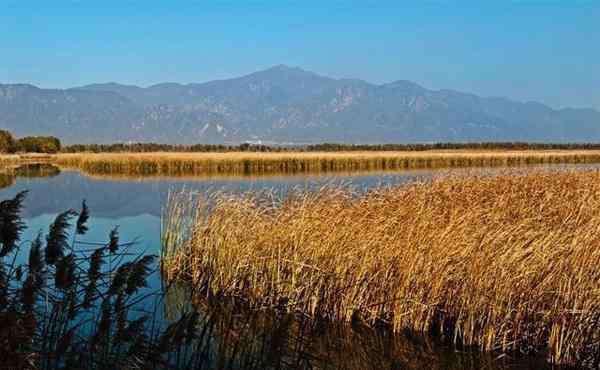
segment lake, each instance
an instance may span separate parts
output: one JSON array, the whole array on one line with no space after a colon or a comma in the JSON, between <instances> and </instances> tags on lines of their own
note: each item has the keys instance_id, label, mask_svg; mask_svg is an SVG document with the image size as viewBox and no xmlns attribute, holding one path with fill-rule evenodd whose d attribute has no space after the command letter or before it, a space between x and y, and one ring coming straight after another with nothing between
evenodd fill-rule
<instances>
[{"instance_id":1,"label":"lake","mask_svg":"<svg viewBox=\"0 0 600 370\"><path fill-rule=\"evenodd\" d=\"M30 191L25 204L24 214L28 228L22 240L30 240L40 231L47 232L48 226L59 212L71 208L79 211L83 198L91 209L90 230L83 240L91 242L106 242L111 229L118 225L122 242L136 240L136 244L129 250L133 253L160 254L161 211L169 192L184 189L200 192L240 192L270 189L280 196L295 188L316 188L327 185L353 186L359 192L378 186L392 186L448 173L458 173L465 170L431 170L315 176L226 177L204 178L156 178L91 177L72 170L67 171L51 168L36 172L34 168L23 168L14 178L6 179L0 193L0 199L8 199L24 189ZM395 335L358 327L325 325L315 326L293 317L277 313L263 314L217 311L205 307L205 317L212 317L211 325L223 329L211 331L212 338L207 345L209 356L202 368L221 368L225 362L231 368L259 368L396 369L509 369L549 368L540 358L514 358L489 354L478 354L476 350L459 349L422 337L405 333ZM167 293L159 309L160 315L173 316L178 308L189 307L191 299L183 287ZM160 275L154 273L149 290L161 289ZM575 168L575 166L562 165L549 168ZM496 168L482 171L486 173L503 170Z\"/></svg>"}]
</instances>

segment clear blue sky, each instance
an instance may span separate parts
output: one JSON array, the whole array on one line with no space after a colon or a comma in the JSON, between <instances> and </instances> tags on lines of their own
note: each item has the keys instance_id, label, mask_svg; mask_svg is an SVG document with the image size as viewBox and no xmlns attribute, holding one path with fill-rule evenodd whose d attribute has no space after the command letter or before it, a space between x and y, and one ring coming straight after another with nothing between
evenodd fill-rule
<instances>
[{"instance_id":1,"label":"clear blue sky","mask_svg":"<svg viewBox=\"0 0 600 370\"><path fill-rule=\"evenodd\" d=\"M402 79L411 80L432 89L449 88L489 96L506 96L521 100L538 100L555 107L574 106L590 106L600 109L600 0L565 0L389 1L225 1L131 1L119 0L53 1L0 0L0 82L27 82L43 87L68 87L90 83L114 81L145 86L160 82L199 82L242 75L277 64L288 64L333 77L354 77L378 83Z\"/></svg>"}]
</instances>

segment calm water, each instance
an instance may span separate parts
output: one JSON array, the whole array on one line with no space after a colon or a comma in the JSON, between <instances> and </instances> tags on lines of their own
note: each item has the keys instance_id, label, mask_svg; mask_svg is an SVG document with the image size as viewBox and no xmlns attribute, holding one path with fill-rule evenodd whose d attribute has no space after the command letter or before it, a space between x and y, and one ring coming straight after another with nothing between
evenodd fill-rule
<instances>
[{"instance_id":1,"label":"calm water","mask_svg":"<svg viewBox=\"0 0 600 370\"><path fill-rule=\"evenodd\" d=\"M23 190L29 190L24 213L29 228L23 239L32 239L40 230L47 232L48 226L59 212L70 208L78 210L85 198L91 211L90 230L83 240L93 242L107 242L110 230L118 224L122 241L138 239L131 252L160 254L160 223L161 209L170 190L188 189L200 192L222 191L235 192L270 189L280 194L294 188L316 188L328 184L342 184L356 187L359 191L378 186L388 186L427 178L447 171L413 171L354 175L273 177L259 178L203 178L191 179L165 178L135 179L90 177L74 171L57 171L47 171L44 177L31 177L33 173L3 181L0 191L0 200L8 198ZM217 334L210 346L217 366L218 361L233 361L232 368L250 368L249 362L234 360L228 350L235 340L236 346L243 336L254 368L401 369L542 369L546 364L508 358L496 359L492 356L460 351L426 341L421 338L402 335L393 337L378 335L366 329L312 328L308 331L298 329L299 325L288 320L270 321L262 318L259 325L240 324L243 330ZM188 305L190 298L184 294L167 294L167 308L162 307L161 312ZM156 273L151 281L152 289L160 289L160 277ZM261 347L255 350L258 341L249 337L260 338Z\"/></svg>"},{"instance_id":2,"label":"calm water","mask_svg":"<svg viewBox=\"0 0 600 370\"><path fill-rule=\"evenodd\" d=\"M200 178L196 179L162 178L112 178L90 177L75 171L60 171L51 176L29 177L16 177L9 186L0 189L0 199L13 197L17 193L24 190L29 191L25 204L24 213L29 229L26 237L31 237L41 229L46 230L49 224L59 212L69 209L80 210L82 199L85 199L91 211L90 230L85 239L91 241L104 241L113 227L118 224L122 241L137 239L136 251L158 254L160 249L160 223L161 211L169 192L183 189L200 192L226 191L231 192L257 191L267 189L271 189L280 194L294 188L316 188L330 184L350 185L362 190L381 185L392 185L429 177L431 173L427 171L419 171L391 174L343 176L320 176L248 178Z\"/></svg>"}]
</instances>

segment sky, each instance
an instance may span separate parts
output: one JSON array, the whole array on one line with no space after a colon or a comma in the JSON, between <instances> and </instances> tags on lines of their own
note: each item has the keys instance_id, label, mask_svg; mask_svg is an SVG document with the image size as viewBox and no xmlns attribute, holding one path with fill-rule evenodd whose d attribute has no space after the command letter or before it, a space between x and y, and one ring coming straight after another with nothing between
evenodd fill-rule
<instances>
[{"instance_id":1,"label":"sky","mask_svg":"<svg viewBox=\"0 0 600 370\"><path fill-rule=\"evenodd\" d=\"M537 0L357 1L285 1L212 1L40 0L0 0L0 83L28 83L47 88L64 88L99 82L115 82L145 86L163 82L191 83L235 77L280 64L295 66L331 77L359 78L374 83L410 80L432 89L446 88L488 96L502 96L523 101L539 101L554 107L593 107L600 110L600 0Z\"/></svg>"}]
</instances>

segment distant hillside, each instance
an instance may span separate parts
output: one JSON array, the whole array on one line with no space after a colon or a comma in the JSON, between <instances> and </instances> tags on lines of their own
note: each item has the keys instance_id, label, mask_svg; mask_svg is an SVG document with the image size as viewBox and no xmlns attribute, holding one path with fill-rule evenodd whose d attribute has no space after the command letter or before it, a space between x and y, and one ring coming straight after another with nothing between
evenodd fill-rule
<instances>
[{"instance_id":1,"label":"distant hillside","mask_svg":"<svg viewBox=\"0 0 600 370\"><path fill-rule=\"evenodd\" d=\"M590 109L566 109L556 110L539 103L521 103L502 98L486 98L449 90L432 91L408 81L398 81L381 85L371 84L361 80L328 78L297 68L277 66L269 69L238 78L195 84L164 83L144 88L113 83L91 85L63 90L41 89L31 85L0 85L0 128L9 130L18 136L33 135L56 135L68 143L99 143L132 141L174 143L237 143L245 141L260 141L268 143L315 143L319 142L378 143L485 141L586 142L600 140L600 112Z\"/></svg>"}]
</instances>

